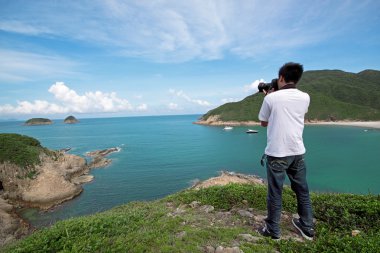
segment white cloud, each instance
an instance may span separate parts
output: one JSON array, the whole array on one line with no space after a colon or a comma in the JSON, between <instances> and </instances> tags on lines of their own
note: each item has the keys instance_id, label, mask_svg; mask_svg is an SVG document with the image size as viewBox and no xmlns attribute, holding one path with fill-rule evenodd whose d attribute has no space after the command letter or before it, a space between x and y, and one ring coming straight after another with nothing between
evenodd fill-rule
<instances>
[{"instance_id":1,"label":"white cloud","mask_svg":"<svg viewBox=\"0 0 380 253\"><path fill-rule=\"evenodd\" d=\"M240 100L241 99L233 98L224 98L220 100L222 101L221 102L224 104L225 103L236 102Z\"/></svg>"},{"instance_id":2,"label":"white cloud","mask_svg":"<svg viewBox=\"0 0 380 253\"><path fill-rule=\"evenodd\" d=\"M264 82L266 82L262 79L258 80L256 80L250 84L249 85L245 85L244 87L244 91L247 93L256 93L258 92L258 88L257 88L259 83Z\"/></svg>"},{"instance_id":3,"label":"white cloud","mask_svg":"<svg viewBox=\"0 0 380 253\"><path fill-rule=\"evenodd\" d=\"M370 8L375 8L376 3L369 1L359 4L354 1L309 1L285 0L281 2L274 0L231 1L227 0L209 1L196 0L182 1L152 1L84 0L82 1L38 1L31 4L24 4L21 10L18 4L8 4L2 7L0 30L30 35L62 37L66 39L78 40L103 46L115 53L146 58L157 61L173 61L180 62L196 59L221 59L227 54L233 54L242 57L254 57L279 50L290 49L313 44L338 35L369 18L363 13Z\"/></svg>"},{"instance_id":4,"label":"white cloud","mask_svg":"<svg viewBox=\"0 0 380 253\"><path fill-rule=\"evenodd\" d=\"M190 97L185 93L182 90L178 91L177 91L173 89L169 89L169 93L185 100L188 102L199 105L200 106L209 106L212 104L206 100L194 99Z\"/></svg>"},{"instance_id":5,"label":"white cloud","mask_svg":"<svg viewBox=\"0 0 380 253\"><path fill-rule=\"evenodd\" d=\"M178 104L174 103L170 102L172 103L170 103L167 105L168 109L173 110L179 110L180 109Z\"/></svg>"},{"instance_id":6,"label":"white cloud","mask_svg":"<svg viewBox=\"0 0 380 253\"><path fill-rule=\"evenodd\" d=\"M0 50L0 81L25 81L58 76L72 76L77 74L74 70L78 64L61 56L51 56L34 53L20 52L12 50Z\"/></svg>"},{"instance_id":7,"label":"white cloud","mask_svg":"<svg viewBox=\"0 0 380 253\"><path fill-rule=\"evenodd\" d=\"M146 104L142 104L138 106L137 106L136 110L139 111L147 111L148 109L148 105Z\"/></svg>"},{"instance_id":8,"label":"white cloud","mask_svg":"<svg viewBox=\"0 0 380 253\"><path fill-rule=\"evenodd\" d=\"M133 108L129 102L125 99L118 98L115 92L108 93L104 93L100 91L91 92L87 92L83 95L78 95L75 91L70 89L62 82L57 82L49 88L49 92L53 94L55 98L63 103L67 106L74 112L84 113L85 112L115 112L128 110L132 110Z\"/></svg>"},{"instance_id":9,"label":"white cloud","mask_svg":"<svg viewBox=\"0 0 380 253\"><path fill-rule=\"evenodd\" d=\"M19 21L12 20L10 21L1 21L0 24L0 30L9 32L18 33L29 35L51 34L54 32L46 28L38 27L32 26L34 25L24 23Z\"/></svg>"},{"instance_id":10,"label":"white cloud","mask_svg":"<svg viewBox=\"0 0 380 253\"><path fill-rule=\"evenodd\" d=\"M69 108L45 101L41 100L36 100L32 102L26 101L19 101L17 102L17 106L13 106L8 104L6 105L0 106L0 115L19 114L58 114L67 113L70 111Z\"/></svg>"},{"instance_id":11,"label":"white cloud","mask_svg":"<svg viewBox=\"0 0 380 253\"><path fill-rule=\"evenodd\" d=\"M0 115L19 114L60 114L72 112L77 113L123 112L128 111L145 111L149 108L146 104L142 104L136 107L136 108L131 105L127 99L119 98L115 92L107 93L100 91L94 91L87 92L83 95L79 95L76 91L71 89L62 82L57 82L51 86L48 91L53 94L56 100L56 103L52 103L42 100L35 100L34 102L24 101L18 101L16 107L8 104L0 106Z\"/></svg>"}]
</instances>

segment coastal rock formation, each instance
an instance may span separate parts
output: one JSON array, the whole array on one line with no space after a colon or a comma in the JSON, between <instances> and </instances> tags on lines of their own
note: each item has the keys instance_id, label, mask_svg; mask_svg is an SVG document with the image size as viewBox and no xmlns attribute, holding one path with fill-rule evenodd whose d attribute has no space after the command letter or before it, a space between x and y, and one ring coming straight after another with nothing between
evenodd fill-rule
<instances>
[{"instance_id":1,"label":"coastal rock formation","mask_svg":"<svg viewBox=\"0 0 380 253\"><path fill-rule=\"evenodd\" d=\"M93 176L88 174L91 168L95 168L107 166L111 163L110 159L105 158L106 155L121 150L118 148L111 148L109 149L90 152L86 154L94 159L88 165L84 158L74 155L65 153L61 151L51 151L47 154L43 153L39 154L40 163L31 168L22 168L15 164L4 162L0 164L0 181L4 190L3 196L14 203L24 206L36 207L42 209L48 209L67 200L71 199L78 195L82 192L81 184L92 181Z\"/></svg>"},{"instance_id":2,"label":"coastal rock formation","mask_svg":"<svg viewBox=\"0 0 380 253\"><path fill-rule=\"evenodd\" d=\"M49 150L41 146L38 140L30 137L16 134L0 134L0 242L0 246L22 236L28 233L28 225L23 220L19 218L14 210L14 206L29 207L35 207L41 209L46 210L73 198L81 193L83 189L81 184L92 181L93 176L88 174L92 168L108 165L112 161L109 159L105 159L104 156L120 150L119 148L113 148L99 151L89 152L89 155L94 158L90 164L82 157L66 153L67 149L56 151Z\"/></svg>"},{"instance_id":3,"label":"coastal rock formation","mask_svg":"<svg viewBox=\"0 0 380 253\"><path fill-rule=\"evenodd\" d=\"M53 123L50 119L44 118L34 118L27 120L25 123L26 126L39 125L49 125Z\"/></svg>"},{"instance_id":4,"label":"coastal rock formation","mask_svg":"<svg viewBox=\"0 0 380 253\"><path fill-rule=\"evenodd\" d=\"M86 156L93 157L101 156L103 157L111 153L115 152L119 152L120 150L120 148L118 147L113 147L115 148L111 148L102 150L93 151L89 152L86 153Z\"/></svg>"},{"instance_id":5,"label":"coastal rock formation","mask_svg":"<svg viewBox=\"0 0 380 253\"><path fill-rule=\"evenodd\" d=\"M65 124L74 124L80 122L73 116L69 116L65 118L64 121Z\"/></svg>"},{"instance_id":6,"label":"coastal rock formation","mask_svg":"<svg viewBox=\"0 0 380 253\"><path fill-rule=\"evenodd\" d=\"M29 225L20 218L17 215L14 211L14 207L10 204L4 199L3 200L2 195L0 192L0 246L11 242L15 240L20 238L25 235L29 233Z\"/></svg>"},{"instance_id":7,"label":"coastal rock formation","mask_svg":"<svg viewBox=\"0 0 380 253\"><path fill-rule=\"evenodd\" d=\"M197 182L190 188L193 189L197 189L206 188L217 185L226 185L230 183L251 184L257 184L264 185L264 180L261 178L257 176L253 175L246 175L238 173L231 172L225 171L221 171L221 175L220 176L211 178L202 182Z\"/></svg>"},{"instance_id":8,"label":"coastal rock formation","mask_svg":"<svg viewBox=\"0 0 380 253\"><path fill-rule=\"evenodd\" d=\"M4 196L13 202L23 205L44 209L48 209L67 200L71 199L81 193L82 189L80 186L72 182L75 178L83 175L89 173L89 168L84 158L69 154L64 154L60 152L53 152L49 155L40 153L40 164L36 165L33 170L28 172L16 165L7 162L0 165L0 181L2 181L4 189Z\"/></svg>"},{"instance_id":9,"label":"coastal rock formation","mask_svg":"<svg viewBox=\"0 0 380 253\"><path fill-rule=\"evenodd\" d=\"M195 122L193 123L196 124L202 125L221 126L227 126L225 125L232 126L251 126L260 125L260 123L259 122L251 121L223 121L220 119L220 115L213 115L206 118L202 118Z\"/></svg>"},{"instance_id":10,"label":"coastal rock formation","mask_svg":"<svg viewBox=\"0 0 380 253\"><path fill-rule=\"evenodd\" d=\"M18 216L14 210L14 206L33 207L46 210L75 197L81 193L83 189L81 184L92 181L93 175L88 175L90 168L84 158L58 151L50 151L49 155L42 153L40 155L41 162L32 169L21 168L14 164L7 162L0 164L0 181L4 190L0 190L0 247L22 237L23 236L29 234L30 230L29 225Z\"/></svg>"},{"instance_id":11,"label":"coastal rock formation","mask_svg":"<svg viewBox=\"0 0 380 253\"><path fill-rule=\"evenodd\" d=\"M108 166L111 162L111 160L104 157L110 154L115 152L119 152L121 150L119 147L115 147L113 148L106 149L102 150L99 150L85 153L87 154L85 155L92 158L92 160L89 164L89 167L92 168L97 168L104 167Z\"/></svg>"}]
</instances>

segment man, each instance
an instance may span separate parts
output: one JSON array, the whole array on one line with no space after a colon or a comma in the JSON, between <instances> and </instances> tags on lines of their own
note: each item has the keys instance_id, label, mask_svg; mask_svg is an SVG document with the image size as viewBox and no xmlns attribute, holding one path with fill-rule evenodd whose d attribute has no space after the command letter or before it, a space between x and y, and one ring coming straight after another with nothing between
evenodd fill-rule
<instances>
[{"instance_id":1,"label":"man","mask_svg":"<svg viewBox=\"0 0 380 253\"><path fill-rule=\"evenodd\" d=\"M306 177L306 168L304 160L305 149L302 136L304 127L304 117L307 112L310 101L309 95L297 89L296 86L302 75L303 71L303 66L297 63L287 63L280 68L277 81L278 87L277 91L272 90L266 93L259 115L259 119L263 127L267 127L267 145L265 150L268 182L267 205L268 213L264 227L259 230L260 234L270 237L276 240L280 239L281 233L279 225L280 221L282 205L282 190L286 173L290 180L292 190L296 193L299 218L293 218L292 223L300 232L305 239L312 240L314 235L312 209Z\"/></svg>"}]
</instances>

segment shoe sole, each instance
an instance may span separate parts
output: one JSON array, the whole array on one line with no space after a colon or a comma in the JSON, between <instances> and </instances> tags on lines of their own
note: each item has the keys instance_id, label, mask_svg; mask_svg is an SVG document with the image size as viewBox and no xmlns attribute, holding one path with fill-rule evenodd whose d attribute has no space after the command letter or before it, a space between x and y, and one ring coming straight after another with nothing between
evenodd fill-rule
<instances>
[{"instance_id":1,"label":"shoe sole","mask_svg":"<svg viewBox=\"0 0 380 253\"><path fill-rule=\"evenodd\" d=\"M255 231L261 235L259 236L265 237L263 238L268 238L274 241L279 242L281 240L281 236L280 238L273 238L270 236L265 236L260 233L261 232L257 230Z\"/></svg>"},{"instance_id":2,"label":"shoe sole","mask_svg":"<svg viewBox=\"0 0 380 253\"><path fill-rule=\"evenodd\" d=\"M261 233L260 229L257 229L256 232L260 234L260 235L264 237L269 238L272 240L277 242L281 240L281 236L280 238L272 238L272 236L265 236ZM266 230L266 225L265 228Z\"/></svg>"},{"instance_id":3,"label":"shoe sole","mask_svg":"<svg viewBox=\"0 0 380 253\"><path fill-rule=\"evenodd\" d=\"M301 228L299 228L294 222L292 218L292 223L296 229L300 232L303 237L304 238L308 240L313 241L313 237L308 236L303 232Z\"/></svg>"}]
</instances>

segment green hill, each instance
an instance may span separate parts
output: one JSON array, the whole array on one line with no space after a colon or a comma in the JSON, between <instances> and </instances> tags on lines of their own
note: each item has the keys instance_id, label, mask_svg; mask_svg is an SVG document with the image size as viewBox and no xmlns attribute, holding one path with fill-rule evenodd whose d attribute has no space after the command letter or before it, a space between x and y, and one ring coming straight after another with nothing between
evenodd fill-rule
<instances>
[{"instance_id":1,"label":"green hill","mask_svg":"<svg viewBox=\"0 0 380 253\"><path fill-rule=\"evenodd\" d=\"M380 71L374 70L365 70L356 74L337 70L319 70L317 71L306 71L298 85L299 89L308 93L311 97L311 101L308 114L305 119L312 120L328 121L333 120L360 120L365 121L380 120ZM258 121L257 117L263 100L263 94L256 94L247 97L241 101L232 103L225 104L208 112L202 116L200 120L206 120L212 116L218 116L220 121Z\"/></svg>"},{"instance_id":2,"label":"green hill","mask_svg":"<svg viewBox=\"0 0 380 253\"><path fill-rule=\"evenodd\" d=\"M255 227L261 225L266 211L266 187L262 185L244 185L232 184L225 186L216 186L209 188L197 190L186 190L156 201L148 202L134 202L97 214L65 220L57 223L51 227L40 230L23 240L6 247L5 252L169 252L237 252L236 247L246 253L256 252L380 252L380 196L366 195L311 193L315 218L317 219L315 240L311 242L303 242L293 237L286 237L284 231L295 234L290 221L292 213L296 213L296 202L295 197L289 187L285 187L283 194L283 218L282 223L283 239L279 242L274 242L269 239L262 237L255 231ZM231 249L235 247L235 251L217 251L218 246ZM353 237L352 230L360 230L359 235ZM244 215L248 213L253 216Z\"/></svg>"}]
</instances>

